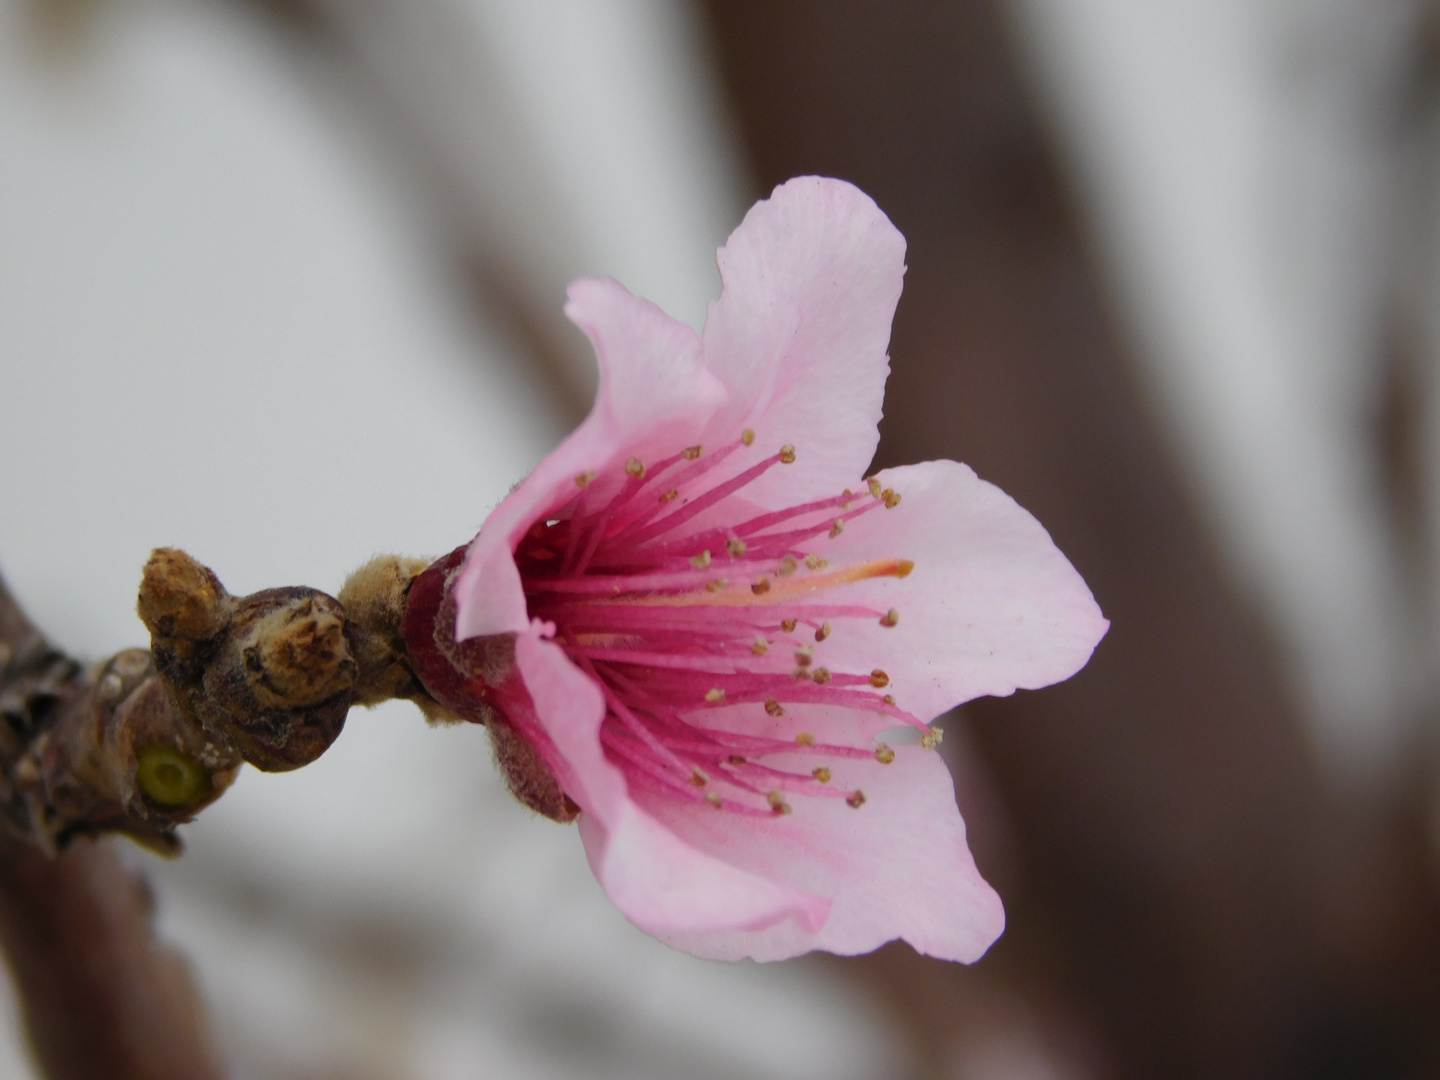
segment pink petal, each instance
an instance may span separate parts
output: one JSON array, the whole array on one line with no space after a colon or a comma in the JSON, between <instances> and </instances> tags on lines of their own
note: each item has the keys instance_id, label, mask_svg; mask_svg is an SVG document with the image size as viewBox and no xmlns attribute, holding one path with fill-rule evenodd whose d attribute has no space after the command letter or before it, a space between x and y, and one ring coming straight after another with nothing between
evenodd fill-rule
<instances>
[{"instance_id":1,"label":"pink petal","mask_svg":"<svg viewBox=\"0 0 1440 1080\"><path fill-rule=\"evenodd\" d=\"M722 959L777 960L818 948L844 955L868 952L898 936L926 955L967 962L975 961L1001 933L1005 921L1000 899L980 875L966 846L964 825L956 807L950 775L940 755L913 745L896 747L894 762L829 760L834 785L864 790L867 802L856 810L841 799L791 796L792 813L783 817L747 818L683 804L644 805L685 843L774 882L831 899L830 917L816 929L790 919L754 931L657 933L667 943L698 955ZM807 755L767 758L767 764L808 771L816 761Z\"/></svg>"},{"instance_id":2,"label":"pink petal","mask_svg":"<svg viewBox=\"0 0 1440 1080\"><path fill-rule=\"evenodd\" d=\"M620 771L604 757L598 735L605 708L599 687L567 658L559 646L544 638L538 623L516 637L516 664L529 701L506 700L505 715L541 748L565 791L582 807L581 834L593 871L613 903L637 926L650 933L754 929L792 918L812 930L824 922L829 902L727 864L685 844L632 802Z\"/></svg>"},{"instance_id":3,"label":"pink petal","mask_svg":"<svg viewBox=\"0 0 1440 1080\"><path fill-rule=\"evenodd\" d=\"M747 487L746 497L775 508L834 490L862 475L875 453L887 368L891 320L903 285L905 240L869 197L847 182L804 176L777 187L769 200L757 203L718 254L725 291L710 307L704 331L705 362L726 385L731 399L712 419L705 442L728 443L745 427L752 427L767 454L789 442L797 447L797 461Z\"/></svg>"},{"instance_id":4,"label":"pink petal","mask_svg":"<svg viewBox=\"0 0 1440 1080\"><path fill-rule=\"evenodd\" d=\"M490 515L470 549L456 589L458 638L524 630L529 621L512 553L525 528L577 495L576 477L593 472L600 478L591 495L599 500L623 477L623 465L631 457L652 461L690 443L725 397L724 387L702 366L700 340L693 330L608 279L585 279L570 285L566 314L588 335L596 351L600 369L600 386L590 414Z\"/></svg>"},{"instance_id":5,"label":"pink petal","mask_svg":"<svg viewBox=\"0 0 1440 1080\"><path fill-rule=\"evenodd\" d=\"M815 663L839 671L885 671L898 705L926 721L971 698L1042 687L1069 678L1084 665L1108 627L1085 583L1038 522L1000 489L977 478L969 467L950 461L935 461L883 471L879 482L902 496L894 509L876 509L853 520L838 539L820 542L814 549L837 566L890 557L914 561L908 577L872 579L843 588L845 601L898 612L898 625L886 628L875 622L849 619L836 623L831 638L815 649Z\"/></svg>"}]
</instances>

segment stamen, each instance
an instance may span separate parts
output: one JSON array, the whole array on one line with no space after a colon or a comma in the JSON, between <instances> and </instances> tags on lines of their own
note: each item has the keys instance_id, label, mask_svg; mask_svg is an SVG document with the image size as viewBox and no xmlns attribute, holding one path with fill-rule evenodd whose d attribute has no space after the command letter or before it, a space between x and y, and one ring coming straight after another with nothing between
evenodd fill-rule
<instances>
[{"instance_id":1,"label":"stamen","mask_svg":"<svg viewBox=\"0 0 1440 1080\"><path fill-rule=\"evenodd\" d=\"M781 625L782 632L791 633L796 629L797 624L797 620L793 618L782 620Z\"/></svg>"},{"instance_id":2,"label":"stamen","mask_svg":"<svg viewBox=\"0 0 1440 1080\"><path fill-rule=\"evenodd\" d=\"M878 499L882 497L882 486L879 480L875 477L867 478L867 484L870 494L874 497Z\"/></svg>"},{"instance_id":3,"label":"stamen","mask_svg":"<svg viewBox=\"0 0 1440 1080\"><path fill-rule=\"evenodd\" d=\"M826 620L815 632L815 639L817 643L825 640L831 635L831 624Z\"/></svg>"},{"instance_id":4,"label":"stamen","mask_svg":"<svg viewBox=\"0 0 1440 1080\"><path fill-rule=\"evenodd\" d=\"M709 549L702 551L699 555L691 557L689 561L692 567L698 570L704 569L710 565L711 557Z\"/></svg>"},{"instance_id":5,"label":"stamen","mask_svg":"<svg viewBox=\"0 0 1440 1080\"><path fill-rule=\"evenodd\" d=\"M838 537L842 534L844 527L843 518L835 518L828 534L830 539L834 539Z\"/></svg>"},{"instance_id":6,"label":"stamen","mask_svg":"<svg viewBox=\"0 0 1440 1080\"><path fill-rule=\"evenodd\" d=\"M659 503L663 505L668 503L677 498L679 493L677 489L672 489L659 496Z\"/></svg>"},{"instance_id":7,"label":"stamen","mask_svg":"<svg viewBox=\"0 0 1440 1080\"><path fill-rule=\"evenodd\" d=\"M787 444L781 448L780 455L780 461L785 464L793 463L796 459L795 447L791 444Z\"/></svg>"},{"instance_id":8,"label":"stamen","mask_svg":"<svg viewBox=\"0 0 1440 1080\"><path fill-rule=\"evenodd\" d=\"M691 781L696 787L703 788L709 783L709 776L702 770L696 767L692 772L691 777Z\"/></svg>"},{"instance_id":9,"label":"stamen","mask_svg":"<svg viewBox=\"0 0 1440 1080\"><path fill-rule=\"evenodd\" d=\"M684 458L688 460L696 460L701 456L703 449L701 445L695 445L684 449L683 454Z\"/></svg>"},{"instance_id":10,"label":"stamen","mask_svg":"<svg viewBox=\"0 0 1440 1080\"><path fill-rule=\"evenodd\" d=\"M813 648L806 646L797 649L794 655L796 664L803 668L811 665L813 658Z\"/></svg>"},{"instance_id":11,"label":"stamen","mask_svg":"<svg viewBox=\"0 0 1440 1080\"><path fill-rule=\"evenodd\" d=\"M814 682L818 684L826 684L831 681L832 675L828 668L822 667L815 669L812 675Z\"/></svg>"},{"instance_id":12,"label":"stamen","mask_svg":"<svg viewBox=\"0 0 1440 1080\"><path fill-rule=\"evenodd\" d=\"M745 542L737 538L732 538L726 541L727 552L733 558L739 558L745 554L746 548Z\"/></svg>"},{"instance_id":13,"label":"stamen","mask_svg":"<svg viewBox=\"0 0 1440 1080\"><path fill-rule=\"evenodd\" d=\"M875 758L882 764L891 764L895 759L895 751L887 744L881 743L876 745L875 754Z\"/></svg>"},{"instance_id":14,"label":"stamen","mask_svg":"<svg viewBox=\"0 0 1440 1080\"><path fill-rule=\"evenodd\" d=\"M632 457L627 462L625 466L625 472L633 478L638 480L643 479L646 473L645 465L637 458Z\"/></svg>"},{"instance_id":15,"label":"stamen","mask_svg":"<svg viewBox=\"0 0 1440 1080\"><path fill-rule=\"evenodd\" d=\"M713 792L706 792L705 799L718 810L723 808L723 801L719 795Z\"/></svg>"},{"instance_id":16,"label":"stamen","mask_svg":"<svg viewBox=\"0 0 1440 1080\"><path fill-rule=\"evenodd\" d=\"M582 489L587 488L594 480L596 475L594 471L588 471L583 473L577 474L574 478L576 485Z\"/></svg>"},{"instance_id":17,"label":"stamen","mask_svg":"<svg viewBox=\"0 0 1440 1080\"><path fill-rule=\"evenodd\" d=\"M752 429L747 428L742 432L741 441L746 447L752 445L755 439L755 433Z\"/></svg>"},{"instance_id":18,"label":"stamen","mask_svg":"<svg viewBox=\"0 0 1440 1080\"><path fill-rule=\"evenodd\" d=\"M767 714L777 718L785 715L785 711L776 698L771 697L766 699L764 708Z\"/></svg>"},{"instance_id":19,"label":"stamen","mask_svg":"<svg viewBox=\"0 0 1440 1080\"><path fill-rule=\"evenodd\" d=\"M751 585L751 592L756 595L762 595L770 591L771 584L768 578L762 578L757 582Z\"/></svg>"},{"instance_id":20,"label":"stamen","mask_svg":"<svg viewBox=\"0 0 1440 1080\"><path fill-rule=\"evenodd\" d=\"M891 608L880 620L880 625L884 627L893 627L898 624L899 614L897 609Z\"/></svg>"},{"instance_id":21,"label":"stamen","mask_svg":"<svg viewBox=\"0 0 1440 1080\"><path fill-rule=\"evenodd\" d=\"M719 703L725 701L725 691L719 687L708 690L705 696L705 701L712 703Z\"/></svg>"},{"instance_id":22,"label":"stamen","mask_svg":"<svg viewBox=\"0 0 1440 1080\"><path fill-rule=\"evenodd\" d=\"M811 774L815 779L821 783L828 783L831 778L831 770L823 765L814 769Z\"/></svg>"},{"instance_id":23,"label":"stamen","mask_svg":"<svg viewBox=\"0 0 1440 1080\"><path fill-rule=\"evenodd\" d=\"M943 730L938 728L930 728L921 738L920 743L923 749L930 750L934 750L943 740Z\"/></svg>"},{"instance_id":24,"label":"stamen","mask_svg":"<svg viewBox=\"0 0 1440 1080\"><path fill-rule=\"evenodd\" d=\"M797 560L793 555L787 554L782 559L777 572L782 577L792 575L797 567Z\"/></svg>"},{"instance_id":25,"label":"stamen","mask_svg":"<svg viewBox=\"0 0 1440 1080\"><path fill-rule=\"evenodd\" d=\"M880 689L888 686L890 680L888 674L880 669L874 669L871 673L869 679L870 686Z\"/></svg>"},{"instance_id":26,"label":"stamen","mask_svg":"<svg viewBox=\"0 0 1440 1080\"><path fill-rule=\"evenodd\" d=\"M773 811L776 815L785 815L791 813L792 809L785 800L782 794L779 790L771 790L767 796L767 800Z\"/></svg>"},{"instance_id":27,"label":"stamen","mask_svg":"<svg viewBox=\"0 0 1440 1080\"><path fill-rule=\"evenodd\" d=\"M766 639L757 637L755 641L751 646L751 651L754 655L761 656L765 655L768 651L769 647L769 643Z\"/></svg>"},{"instance_id":28,"label":"stamen","mask_svg":"<svg viewBox=\"0 0 1440 1080\"><path fill-rule=\"evenodd\" d=\"M896 705L896 700L894 696L890 694L886 694L881 699L884 704L892 706Z\"/></svg>"},{"instance_id":29,"label":"stamen","mask_svg":"<svg viewBox=\"0 0 1440 1080\"><path fill-rule=\"evenodd\" d=\"M900 493L887 489L884 493L884 504L887 509L892 509L899 505L901 501L901 497Z\"/></svg>"},{"instance_id":30,"label":"stamen","mask_svg":"<svg viewBox=\"0 0 1440 1080\"><path fill-rule=\"evenodd\" d=\"M803 746L813 746L815 742L815 738L813 734L806 732L802 732L796 735L796 743Z\"/></svg>"},{"instance_id":31,"label":"stamen","mask_svg":"<svg viewBox=\"0 0 1440 1080\"><path fill-rule=\"evenodd\" d=\"M714 593L724 590L728 584L728 579L718 579L707 583L706 587L707 591Z\"/></svg>"},{"instance_id":32,"label":"stamen","mask_svg":"<svg viewBox=\"0 0 1440 1080\"><path fill-rule=\"evenodd\" d=\"M863 806L866 802L866 798L863 791L857 790L850 795L846 799L847 804L853 808L857 809Z\"/></svg>"}]
</instances>

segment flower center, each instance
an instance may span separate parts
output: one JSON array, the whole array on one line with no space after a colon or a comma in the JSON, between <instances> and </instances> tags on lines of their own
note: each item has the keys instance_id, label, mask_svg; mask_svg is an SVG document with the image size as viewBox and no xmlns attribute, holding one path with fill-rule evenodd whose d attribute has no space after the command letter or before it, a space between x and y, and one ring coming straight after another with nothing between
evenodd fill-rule
<instances>
[{"instance_id":1,"label":"flower center","mask_svg":"<svg viewBox=\"0 0 1440 1080\"><path fill-rule=\"evenodd\" d=\"M772 468L796 460L792 445L738 471L726 465L755 440L750 430L712 454L691 446L651 466L632 458L620 476L579 475L573 500L529 529L515 552L531 616L555 623L557 643L601 686L608 709L600 733L606 755L632 782L668 796L707 801L719 809L758 815L788 814L787 793L844 798L857 809L866 800L863 792L831 784L831 769L821 762L804 772L766 761L776 755L894 760L893 751L882 743L870 750L825 740L823 731L782 737L796 722L780 720L795 706L825 706L876 713L921 730L932 747L939 735L896 705L884 670L836 671L822 664L825 641L858 620L894 627L899 612L840 602L833 590L868 578L907 576L914 564L891 558L836 567L819 554L854 518L901 501L872 478L862 495L851 491L762 514L737 495Z\"/></svg>"}]
</instances>

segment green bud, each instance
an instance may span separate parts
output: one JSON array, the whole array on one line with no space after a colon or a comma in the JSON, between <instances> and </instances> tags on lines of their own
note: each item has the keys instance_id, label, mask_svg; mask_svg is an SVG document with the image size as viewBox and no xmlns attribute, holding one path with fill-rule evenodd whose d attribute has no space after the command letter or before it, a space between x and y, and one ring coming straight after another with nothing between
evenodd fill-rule
<instances>
[{"instance_id":1,"label":"green bud","mask_svg":"<svg viewBox=\"0 0 1440 1080\"><path fill-rule=\"evenodd\" d=\"M137 780L143 792L152 801L164 807L184 807L198 802L210 792L210 777L197 761L168 745L154 744L139 751L137 758Z\"/></svg>"}]
</instances>

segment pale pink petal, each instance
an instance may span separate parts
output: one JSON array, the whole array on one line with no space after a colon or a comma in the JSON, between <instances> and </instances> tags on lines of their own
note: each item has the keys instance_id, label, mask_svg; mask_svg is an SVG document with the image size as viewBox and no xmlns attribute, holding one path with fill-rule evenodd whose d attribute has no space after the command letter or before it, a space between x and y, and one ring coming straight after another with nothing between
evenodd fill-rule
<instances>
[{"instance_id":1,"label":"pale pink petal","mask_svg":"<svg viewBox=\"0 0 1440 1080\"><path fill-rule=\"evenodd\" d=\"M620 771L603 756L599 734L605 708L599 687L565 656L560 646L544 638L538 624L516 637L516 665L530 702L506 700L504 713L525 735L534 730L526 722L527 703L542 732L534 740L551 765L566 792L582 807L581 833L592 868L611 901L636 925L650 933L721 929L754 929L792 918L813 929L824 923L828 901L726 864L685 844L632 803Z\"/></svg>"},{"instance_id":2,"label":"pale pink petal","mask_svg":"<svg viewBox=\"0 0 1440 1080\"><path fill-rule=\"evenodd\" d=\"M851 521L838 539L820 541L814 549L837 566L890 558L912 560L915 568L905 579L878 578L843 587L845 601L898 612L898 625L886 628L874 620L837 620L832 635L815 649L815 663L839 671L885 671L898 705L926 721L972 698L1041 687L1067 679L1084 665L1108 627L1085 583L1039 523L1000 489L977 478L970 468L947 460L888 469L877 478L902 498L893 509L878 508Z\"/></svg>"},{"instance_id":3,"label":"pale pink petal","mask_svg":"<svg viewBox=\"0 0 1440 1080\"><path fill-rule=\"evenodd\" d=\"M777 187L768 201L757 202L718 255L725 291L710 308L704 331L705 362L726 385L731 398L710 423L706 443L728 443L746 426L757 431L756 447L770 453L787 443L796 445L797 463L764 476L745 495L763 505L776 507L837 489L859 477L871 461L878 441L891 321L903 285L905 240L868 196L846 182L806 176Z\"/></svg>"},{"instance_id":4,"label":"pale pink petal","mask_svg":"<svg viewBox=\"0 0 1440 1080\"><path fill-rule=\"evenodd\" d=\"M830 901L763 876L749 873L700 851L674 835L636 805L627 803L609 826L589 814L580 815L580 832L591 867L610 900L640 929L657 936L702 932L754 932L784 921L811 933L825 923Z\"/></svg>"},{"instance_id":5,"label":"pale pink petal","mask_svg":"<svg viewBox=\"0 0 1440 1080\"><path fill-rule=\"evenodd\" d=\"M839 759L828 761L834 785L864 790L867 802L857 810L840 798L791 797L792 813L778 817L744 818L699 806L641 803L681 840L728 863L794 889L832 899L829 918L817 929L790 918L757 931L657 933L667 943L698 955L722 959L777 960L818 948L845 955L867 952L900 937L925 955L968 962L976 960L1001 933L1005 920L1000 899L980 875L966 845L964 825L956 807L951 778L940 755L913 745L896 747L893 764ZM816 760L808 756L786 755L767 759L767 764L808 772Z\"/></svg>"},{"instance_id":6,"label":"pale pink petal","mask_svg":"<svg viewBox=\"0 0 1440 1080\"><path fill-rule=\"evenodd\" d=\"M726 395L723 386L702 366L700 341L695 332L609 279L586 279L570 285L566 314L588 335L596 351L600 372L599 390L590 414L490 515L470 549L457 586L457 637L462 638L522 630L530 624L512 554L521 535L532 523L577 495L576 477L593 473L600 479L588 496L600 500L624 477L623 466L630 457L652 461L690 443Z\"/></svg>"}]
</instances>

